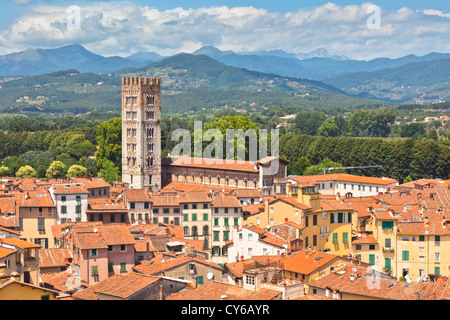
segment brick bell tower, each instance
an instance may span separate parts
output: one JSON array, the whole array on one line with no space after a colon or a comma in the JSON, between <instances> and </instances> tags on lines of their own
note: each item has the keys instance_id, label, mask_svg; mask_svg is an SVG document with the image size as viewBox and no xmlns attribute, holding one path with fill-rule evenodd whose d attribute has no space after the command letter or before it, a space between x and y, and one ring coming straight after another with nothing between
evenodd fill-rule
<instances>
[{"instance_id":1,"label":"brick bell tower","mask_svg":"<svg viewBox=\"0 0 450 320\"><path fill-rule=\"evenodd\" d=\"M134 77L132 78L122 78L122 181L128 183L130 187L136 189L149 188L153 191L158 191L161 185L161 97L160 78L148 78Z\"/></svg>"}]
</instances>

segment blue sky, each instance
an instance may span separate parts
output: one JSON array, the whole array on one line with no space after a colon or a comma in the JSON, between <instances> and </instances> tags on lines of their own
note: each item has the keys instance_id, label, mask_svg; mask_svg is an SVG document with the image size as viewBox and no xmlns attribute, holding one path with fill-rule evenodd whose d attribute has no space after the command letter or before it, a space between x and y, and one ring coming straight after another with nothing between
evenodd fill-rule
<instances>
[{"instance_id":1,"label":"blue sky","mask_svg":"<svg viewBox=\"0 0 450 320\"><path fill-rule=\"evenodd\" d=\"M293 53L308 52L323 47L333 54L346 55L352 58L365 60L382 56L397 57L411 53L421 55L431 52L450 52L450 2L442 0L398 0L358 1L332 0L328 1L314 0L194 0L103 0L0 0L0 55L32 48L51 48L73 43L80 43L90 50L100 54L125 56L138 51L154 51L167 55L182 51L191 52L204 45L213 45L223 50L244 51L281 49ZM66 30L67 8L73 4L80 8L80 30ZM371 29L367 24L371 14L366 9L371 5L379 6L381 22L379 28Z\"/></svg>"}]
</instances>

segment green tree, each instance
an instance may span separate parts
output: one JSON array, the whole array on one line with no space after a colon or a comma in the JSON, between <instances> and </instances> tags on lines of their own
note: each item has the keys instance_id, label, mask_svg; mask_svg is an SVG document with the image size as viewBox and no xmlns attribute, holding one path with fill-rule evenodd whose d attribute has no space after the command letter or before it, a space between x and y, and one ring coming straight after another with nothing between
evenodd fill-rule
<instances>
[{"instance_id":1,"label":"green tree","mask_svg":"<svg viewBox=\"0 0 450 320\"><path fill-rule=\"evenodd\" d=\"M324 173L346 173L346 169L340 169L329 171L326 169L330 168L335 168L342 167L342 163L334 162L328 158L323 159L319 164L310 166L305 170L304 175L319 175Z\"/></svg>"},{"instance_id":2,"label":"green tree","mask_svg":"<svg viewBox=\"0 0 450 320\"><path fill-rule=\"evenodd\" d=\"M60 178L64 177L64 170L65 166L63 162L59 161L53 161L48 168L46 172L46 178L49 179L56 178Z\"/></svg>"},{"instance_id":3,"label":"green tree","mask_svg":"<svg viewBox=\"0 0 450 320\"><path fill-rule=\"evenodd\" d=\"M121 142L122 131L121 118L112 118L107 121L102 122L97 126L97 130L98 136L97 135L98 150L96 154L97 162L97 167L103 168L103 163L107 160L111 161L115 166L121 170L122 160L122 140Z\"/></svg>"},{"instance_id":4,"label":"green tree","mask_svg":"<svg viewBox=\"0 0 450 320\"><path fill-rule=\"evenodd\" d=\"M87 170L88 169L84 167L79 165L72 165L68 170L67 176L70 177L84 177L86 174Z\"/></svg>"},{"instance_id":5,"label":"green tree","mask_svg":"<svg viewBox=\"0 0 450 320\"><path fill-rule=\"evenodd\" d=\"M301 133L309 135L317 135L319 127L321 126L326 119L326 115L322 112L314 111L305 111L297 114L295 121L295 128Z\"/></svg>"},{"instance_id":6,"label":"green tree","mask_svg":"<svg viewBox=\"0 0 450 320\"><path fill-rule=\"evenodd\" d=\"M409 175L403 180L403 184L404 183L412 182L413 181L410 175Z\"/></svg>"},{"instance_id":7,"label":"green tree","mask_svg":"<svg viewBox=\"0 0 450 320\"><path fill-rule=\"evenodd\" d=\"M327 118L318 129L317 131L318 135L324 136L327 137L335 137L339 135L340 129L332 118Z\"/></svg>"},{"instance_id":8,"label":"green tree","mask_svg":"<svg viewBox=\"0 0 450 320\"><path fill-rule=\"evenodd\" d=\"M0 169L0 178L1 178L8 175L9 171L9 168L4 166L1 166Z\"/></svg>"},{"instance_id":9,"label":"green tree","mask_svg":"<svg viewBox=\"0 0 450 320\"><path fill-rule=\"evenodd\" d=\"M22 178L25 177L34 177L36 176L36 172L31 166L27 165L19 168L19 169L16 173L16 177Z\"/></svg>"},{"instance_id":10,"label":"green tree","mask_svg":"<svg viewBox=\"0 0 450 320\"><path fill-rule=\"evenodd\" d=\"M103 177L105 181L109 183L109 184L113 184L113 182L118 180L120 178L119 173L119 167L115 166L113 162L109 160L105 160L104 162L103 160L103 166L100 171L101 173L101 177Z\"/></svg>"},{"instance_id":11,"label":"green tree","mask_svg":"<svg viewBox=\"0 0 450 320\"><path fill-rule=\"evenodd\" d=\"M311 165L311 163L307 157L300 157L296 162L289 166L288 167L288 174L291 175L301 175L305 172L306 168L310 167Z\"/></svg>"}]
</instances>

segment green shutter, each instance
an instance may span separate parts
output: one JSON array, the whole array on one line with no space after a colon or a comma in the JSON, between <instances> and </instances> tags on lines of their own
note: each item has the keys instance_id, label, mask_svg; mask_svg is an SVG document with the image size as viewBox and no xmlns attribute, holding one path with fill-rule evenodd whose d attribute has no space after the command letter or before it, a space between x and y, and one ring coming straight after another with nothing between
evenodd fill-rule
<instances>
[{"instance_id":1,"label":"green shutter","mask_svg":"<svg viewBox=\"0 0 450 320\"><path fill-rule=\"evenodd\" d=\"M393 221L382 221L382 229L384 229L388 230L393 228Z\"/></svg>"},{"instance_id":2,"label":"green shutter","mask_svg":"<svg viewBox=\"0 0 450 320\"><path fill-rule=\"evenodd\" d=\"M389 271L391 271L391 258L385 258L385 268Z\"/></svg>"},{"instance_id":3,"label":"green shutter","mask_svg":"<svg viewBox=\"0 0 450 320\"><path fill-rule=\"evenodd\" d=\"M204 213L203 216L203 221L208 221L208 213Z\"/></svg>"},{"instance_id":4,"label":"green shutter","mask_svg":"<svg viewBox=\"0 0 450 320\"><path fill-rule=\"evenodd\" d=\"M370 254L369 257L369 263L373 265L375 265L375 254Z\"/></svg>"},{"instance_id":5,"label":"green shutter","mask_svg":"<svg viewBox=\"0 0 450 320\"><path fill-rule=\"evenodd\" d=\"M348 234L349 233L345 232L343 234L343 243L348 243Z\"/></svg>"},{"instance_id":6,"label":"green shutter","mask_svg":"<svg viewBox=\"0 0 450 320\"><path fill-rule=\"evenodd\" d=\"M344 213L340 212L338 214L338 223L343 223L343 214Z\"/></svg>"},{"instance_id":7,"label":"green shutter","mask_svg":"<svg viewBox=\"0 0 450 320\"><path fill-rule=\"evenodd\" d=\"M198 276L198 284L202 285L203 283L204 285L203 277L204 276Z\"/></svg>"},{"instance_id":8,"label":"green shutter","mask_svg":"<svg viewBox=\"0 0 450 320\"><path fill-rule=\"evenodd\" d=\"M19 218L19 231L23 231L23 218Z\"/></svg>"},{"instance_id":9,"label":"green shutter","mask_svg":"<svg viewBox=\"0 0 450 320\"><path fill-rule=\"evenodd\" d=\"M96 266L92 266L91 271L92 276L98 276L98 267Z\"/></svg>"},{"instance_id":10,"label":"green shutter","mask_svg":"<svg viewBox=\"0 0 450 320\"><path fill-rule=\"evenodd\" d=\"M188 221L188 214L183 214L183 221Z\"/></svg>"},{"instance_id":11,"label":"green shutter","mask_svg":"<svg viewBox=\"0 0 450 320\"><path fill-rule=\"evenodd\" d=\"M333 243L336 244L338 243L338 233L333 233Z\"/></svg>"},{"instance_id":12,"label":"green shutter","mask_svg":"<svg viewBox=\"0 0 450 320\"><path fill-rule=\"evenodd\" d=\"M239 218L234 218L234 226L238 226L239 224Z\"/></svg>"},{"instance_id":13,"label":"green shutter","mask_svg":"<svg viewBox=\"0 0 450 320\"><path fill-rule=\"evenodd\" d=\"M434 270L435 270L434 274L438 276L440 275L440 267L435 267Z\"/></svg>"},{"instance_id":14,"label":"green shutter","mask_svg":"<svg viewBox=\"0 0 450 320\"><path fill-rule=\"evenodd\" d=\"M108 262L108 272L114 272L113 265L113 263L112 262Z\"/></svg>"},{"instance_id":15,"label":"green shutter","mask_svg":"<svg viewBox=\"0 0 450 320\"><path fill-rule=\"evenodd\" d=\"M350 212L348 212L348 223L351 223L352 221L352 213Z\"/></svg>"},{"instance_id":16,"label":"green shutter","mask_svg":"<svg viewBox=\"0 0 450 320\"><path fill-rule=\"evenodd\" d=\"M409 261L409 251L405 250L403 250L402 253L402 260L405 261Z\"/></svg>"},{"instance_id":17,"label":"green shutter","mask_svg":"<svg viewBox=\"0 0 450 320\"><path fill-rule=\"evenodd\" d=\"M436 234L435 239L435 246L440 246L440 236L437 236Z\"/></svg>"},{"instance_id":18,"label":"green shutter","mask_svg":"<svg viewBox=\"0 0 450 320\"><path fill-rule=\"evenodd\" d=\"M218 218L214 218L214 226L218 226L219 224L219 219Z\"/></svg>"}]
</instances>

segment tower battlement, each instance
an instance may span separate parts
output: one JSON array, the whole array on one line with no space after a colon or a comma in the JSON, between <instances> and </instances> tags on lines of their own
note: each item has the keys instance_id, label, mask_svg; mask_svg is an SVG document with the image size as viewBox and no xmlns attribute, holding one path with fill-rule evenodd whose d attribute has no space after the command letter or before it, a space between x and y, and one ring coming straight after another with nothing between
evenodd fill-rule
<instances>
[{"instance_id":1,"label":"tower battlement","mask_svg":"<svg viewBox=\"0 0 450 320\"><path fill-rule=\"evenodd\" d=\"M161 79L159 78L153 78L135 77L131 77L129 78L122 78L122 88L125 86L140 86L138 85L146 86L150 85L151 86L160 86L161 84Z\"/></svg>"}]
</instances>

